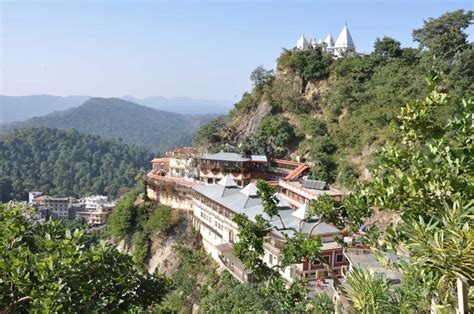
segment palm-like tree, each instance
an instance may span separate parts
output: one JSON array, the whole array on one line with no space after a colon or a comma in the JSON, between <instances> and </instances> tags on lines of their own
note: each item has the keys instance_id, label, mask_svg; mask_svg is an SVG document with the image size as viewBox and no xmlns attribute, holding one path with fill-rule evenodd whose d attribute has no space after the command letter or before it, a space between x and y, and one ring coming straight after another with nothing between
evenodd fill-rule
<instances>
[{"instance_id":1,"label":"palm-like tree","mask_svg":"<svg viewBox=\"0 0 474 314\"><path fill-rule=\"evenodd\" d=\"M342 287L345 295L350 302L353 310L358 313L391 313L396 312L394 306L394 301L391 296L393 293L391 290L391 285L388 279L384 278L381 274L373 273L370 270L362 268L354 267L346 277Z\"/></svg>"},{"instance_id":2,"label":"palm-like tree","mask_svg":"<svg viewBox=\"0 0 474 314\"><path fill-rule=\"evenodd\" d=\"M420 268L423 272L434 272L436 277L436 285L432 293L435 298L439 308L454 309L456 302L456 278L464 278L471 287L474 283L474 201L469 202L466 206L462 206L461 201L457 200L451 206L445 205L444 211L435 217L431 217L430 221L426 222L421 218L417 221L412 221L401 226L399 231L405 236L404 246L409 253L412 266Z\"/></svg>"}]
</instances>

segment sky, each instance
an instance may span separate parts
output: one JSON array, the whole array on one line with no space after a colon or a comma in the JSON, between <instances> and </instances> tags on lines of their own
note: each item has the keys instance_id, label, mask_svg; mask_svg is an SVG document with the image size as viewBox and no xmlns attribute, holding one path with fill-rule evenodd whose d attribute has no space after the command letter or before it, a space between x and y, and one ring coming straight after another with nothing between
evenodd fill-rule
<instances>
[{"instance_id":1,"label":"sky","mask_svg":"<svg viewBox=\"0 0 474 314\"><path fill-rule=\"evenodd\" d=\"M411 31L423 25L423 19L439 16L445 12L460 9L473 9L473 1L288 1L73 1L0 1L1 18L0 25L0 95L25 95L40 94L115 97L130 95L137 97L155 96L174 97L187 97L216 100L237 101L243 93L251 88L249 73L258 66L274 68L282 48L293 48L303 32L309 38L324 38L329 31L336 38L346 21L358 51L371 52L376 37L391 36L400 41L403 46L417 47L412 40ZM472 25L468 30L471 42L474 38Z\"/></svg>"}]
</instances>

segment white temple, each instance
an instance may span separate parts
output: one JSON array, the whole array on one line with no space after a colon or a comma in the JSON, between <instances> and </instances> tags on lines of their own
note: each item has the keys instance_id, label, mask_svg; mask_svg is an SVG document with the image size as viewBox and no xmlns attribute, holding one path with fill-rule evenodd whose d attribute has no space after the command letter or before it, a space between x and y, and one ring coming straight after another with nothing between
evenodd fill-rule
<instances>
[{"instance_id":1,"label":"white temple","mask_svg":"<svg viewBox=\"0 0 474 314\"><path fill-rule=\"evenodd\" d=\"M299 50L305 50L314 49L317 47L321 47L325 51L331 54L337 58L347 56L351 56L356 54L356 49L352 38L346 23L335 42L330 32L324 40L319 40L317 41L314 39L307 40L303 34L297 42L296 47Z\"/></svg>"}]
</instances>

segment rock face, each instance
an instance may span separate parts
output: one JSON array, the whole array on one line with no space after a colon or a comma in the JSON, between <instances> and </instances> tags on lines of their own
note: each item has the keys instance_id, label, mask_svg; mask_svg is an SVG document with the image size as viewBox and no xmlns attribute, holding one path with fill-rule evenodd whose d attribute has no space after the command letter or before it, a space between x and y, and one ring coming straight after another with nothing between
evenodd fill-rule
<instances>
[{"instance_id":1,"label":"rock face","mask_svg":"<svg viewBox=\"0 0 474 314\"><path fill-rule=\"evenodd\" d=\"M236 146L249 136L258 132L263 119L271 112L271 105L267 101L263 101L258 104L255 110L245 114L238 115L234 119L230 121L226 127L226 131L225 138L226 142L232 145L236 145Z\"/></svg>"},{"instance_id":2,"label":"rock face","mask_svg":"<svg viewBox=\"0 0 474 314\"><path fill-rule=\"evenodd\" d=\"M174 272L180 264L178 254L175 248L177 245L189 247L197 250L201 247L199 235L194 230L192 227L190 212L186 212L174 209L179 212L179 217L178 222L171 232L171 233L165 235L161 234L157 234L152 237L151 256L148 265L148 271L153 274L157 268L162 273L168 275Z\"/></svg>"}]
</instances>

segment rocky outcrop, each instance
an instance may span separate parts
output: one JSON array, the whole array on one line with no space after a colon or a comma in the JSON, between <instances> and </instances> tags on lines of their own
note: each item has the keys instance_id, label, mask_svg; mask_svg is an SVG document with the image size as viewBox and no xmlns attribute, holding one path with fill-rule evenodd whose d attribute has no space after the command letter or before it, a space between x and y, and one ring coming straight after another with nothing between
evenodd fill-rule
<instances>
[{"instance_id":1,"label":"rocky outcrop","mask_svg":"<svg viewBox=\"0 0 474 314\"><path fill-rule=\"evenodd\" d=\"M148 270L151 274L158 269L160 273L163 273L168 275L174 272L178 267L180 263L178 253L176 250L176 246L184 246L198 250L201 247L199 234L192 228L192 220L190 212L175 210L179 212L179 219L172 231L167 234L158 233L152 236L151 252L148 264Z\"/></svg>"},{"instance_id":2,"label":"rocky outcrop","mask_svg":"<svg viewBox=\"0 0 474 314\"><path fill-rule=\"evenodd\" d=\"M226 141L233 145L237 145L246 138L251 135L256 133L259 129L263 119L271 112L271 105L266 101L261 101L255 110L248 113L237 116L232 120L229 123L226 128Z\"/></svg>"}]
</instances>

